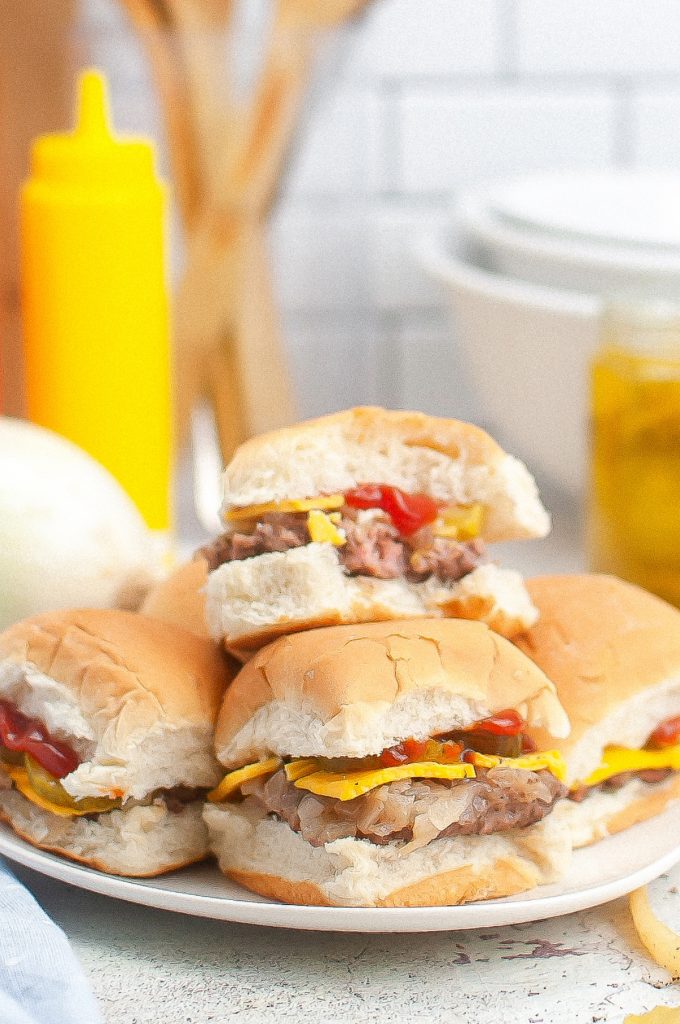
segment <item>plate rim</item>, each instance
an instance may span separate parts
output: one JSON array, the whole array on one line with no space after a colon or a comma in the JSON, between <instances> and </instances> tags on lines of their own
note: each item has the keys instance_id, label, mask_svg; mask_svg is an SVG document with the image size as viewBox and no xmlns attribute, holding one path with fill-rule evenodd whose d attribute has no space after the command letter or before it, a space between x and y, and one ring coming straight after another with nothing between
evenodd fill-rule
<instances>
[{"instance_id":1,"label":"plate rim","mask_svg":"<svg viewBox=\"0 0 680 1024\"><path fill-rule=\"evenodd\" d=\"M220 921L269 927L331 932L389 933L394 932L461 931L526 923L564 915L592 908L614 900L649 882L680 862L680 843L633 872L612 880L588 885L583 889L540 897L482 901L457 906L404 908L346 907L322 907L285 904L269 900L240 900L227 895L217 896L155 886L154 880L141 880L109 875L67 860L33 846L12 832L7 824L0 825L0 855L38 873L89 892L157 909ZM671 812L670 808L664 814L634 827L648 827L651 821L660 825L664 817ZM220 877L216 863L214 872Z\"/></svg>"}]
</instances>

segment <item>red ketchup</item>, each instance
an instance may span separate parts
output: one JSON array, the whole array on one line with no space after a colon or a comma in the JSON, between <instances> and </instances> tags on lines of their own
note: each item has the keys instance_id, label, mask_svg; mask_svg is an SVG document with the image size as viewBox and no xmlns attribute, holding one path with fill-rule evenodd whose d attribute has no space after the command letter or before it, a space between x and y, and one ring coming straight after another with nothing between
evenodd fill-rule
<instances>
[{"instance_id":1,"label":"red ketchup","mask_svg":"<svg viewBox=\"0 0 680 1024\"><path fill-rule=\"evenodd\" d=\"M647 742L646 747L654 749L662 749L666 747L673 746L680 742L680 717L676 717L668 719L660 724L651 734Z\"/></svg>"},{"instance_id":2,"label":"red ketchup","mask_svg":"<svg viewBox=\"0 0 680 1024\"><path fill-rule=\"evenodd\" d=\"M384 749L379 759L382 767L391 767L408 763L433 760L446 764L458 763L462 748L460 744L450 741L440 742L432 739L420 741L413 738L409 738L392 747Z\"/></svg>"},{"instance_id":3,"label":"red ketchup","mask_svg":"<svg viewBox=\"0 0 680 1024\"><path fill-rule=\"evenodd\" d=\"M361 509L378 508L387 513L401 535L409 536L436 519L439 511L437 503L427 495L419 493L409 494L398 488L382 484L363 484L345 493L345 501L348 506Z\"/></svg>"},{"instance_id":4,"label":"red ketchup","mask_svg":"<svg viewBox=\"0 0 680 1024\"><path fill-rule=\"evenodd\" d=\"M42 723L35 719L28 718L7 701L0 701L0 741L5 748L14 751L29 754L47 772L55 778L62 778L74 771L80 763L78 755L66 744L52 738Z\"/></svg>"},{"instance_id":5,"label":"red ketchup","mask_svg":"<svg viewBox=\"0 0 680 1024\"><path fill-rule=\"evenodd\" d=\"M526 723L515 709L506 709L476 723L466 731L485 731L497 735L513 736L522 733Z\"/></svg>"}]
</instances>

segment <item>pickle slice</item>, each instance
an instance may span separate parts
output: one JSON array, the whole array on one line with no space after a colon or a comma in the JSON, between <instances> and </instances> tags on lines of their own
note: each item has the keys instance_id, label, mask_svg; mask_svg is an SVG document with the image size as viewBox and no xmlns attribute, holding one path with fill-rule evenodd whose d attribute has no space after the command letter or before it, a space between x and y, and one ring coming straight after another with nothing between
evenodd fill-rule
<instances>
[{"instance_id":1,"label":"pickle slice","mask_svg":"<svg viewBox=\"0 0 680 1024\"><path fill-rule=\"evenodd\" d=\"M494 734L484 730L471 730L469 731L449 734L455 741L470 749L483 754L514 758L520 756L522 752L522 735L504 735Z\"/></svg>"},{"instance_id":2,"label":"pickle slice","mask_svg":"<svg viewBox=\"0 0 680 1024\"><path fill-rule=\"evenodd\" d=\"M103 813L121 806L121 799L88 797L80 799L75 799L65 790L60 781L49 774L37 761L27 754L23 758L29 782L37 794L44 799L60 806L77 810L82 813Z\"/></svg>"}]
</instances>

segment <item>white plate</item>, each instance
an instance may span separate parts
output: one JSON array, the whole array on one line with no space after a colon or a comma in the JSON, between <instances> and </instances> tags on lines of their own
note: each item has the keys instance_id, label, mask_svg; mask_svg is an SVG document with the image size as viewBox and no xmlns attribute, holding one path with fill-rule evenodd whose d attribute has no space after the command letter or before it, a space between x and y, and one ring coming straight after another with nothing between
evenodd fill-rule
<instances>
[{"instance_id":1,"label":"white plate","mask_svg":"<svg viewBox=\"0 0 680 1024\"><path fill-rule=\"evenodd\" d=\"M625 894L655 878L680 861L680 801L661 816L593 846L576 852L569 872L559 883L510 898L449 907L401 908L337 908L290 906L276 903L250 893L222 877L214 865L206 864L150 880L131 880L105 875L36 849L14 835L6 825L0 825L0 854L43 874L84 889L147 906L221 920L278 927L328 931L379 932L447 931L498 926L546 919L599 905Z\"/></svg>"}]
</instances>

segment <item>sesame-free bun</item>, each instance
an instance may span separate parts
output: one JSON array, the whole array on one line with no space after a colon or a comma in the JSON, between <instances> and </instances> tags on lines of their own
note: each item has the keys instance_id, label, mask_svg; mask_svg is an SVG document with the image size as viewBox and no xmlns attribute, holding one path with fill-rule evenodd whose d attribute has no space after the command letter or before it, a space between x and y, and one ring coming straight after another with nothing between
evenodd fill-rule
<instances>
[{"instance_id":1,"label":"sesame-free bun","mask_svg":"<svg viewBox=\"0 0 680 1024\"><path fill-rule=\"evenodd\" d=\"M482 429L457 420L431 417L421 413L369 408L355 408L255 437L239 447L224 474L223 514L237 507L344 492L362 483L380 483L395 486L411 493L422 492L444 503L483 503L486 512L482 537L489 541L545 536L550 530L550 520L539 499L534 480L522 462L505 453Z\"/></svg>"},{"instance_id":2,"label":"sesame-free bun","mask_svg":"<svg viewBox=\"0 0 680 1024\"><path fill-rule=\"evenodd\" d=\"M240 671L226 694L217 723L215 742L218 759L229 768L272 755L290 756L359 757L377 753L408 736L420 738L468 726L503 709L516 708L527 721L562 736L568 729L566 718L547 677L513 645L480 622L448 619L419 619L322 628L280 638L258 652Z\"/></svg>"},{"instance_id":3,"label":"sesame-free bun","mask_svg":"<svg viewBox=\"0 0 680 1024\"><path fill-rule=\"evenodd\" d=\"M182 565L164 579L155 584L149 591L140 609L141 613L176 626L202 637L209 637L210 633L206 618L204 589L208 578L208 566L205 558L197 557L191 561Z\"/></svg>"},{"instance_id":4,"label":"sesame-free bun","mask_svg":"<svg viewBox=\"0 0 680 1024\"><path fill-rule=\"evenodd\" d=\"M473 619L485 622L498 633L511 637L531 626L538 614L527 594L523 580L519 573L489 564L481 565L455 583L444 584L433 578L421 583L411 583L404 579L383 580L367 576L349 576L344 572L335 547L327 543L312 543L284 552L274 552L222 564L208 576L206 614L214 639L223 638L229 651L244 662L256 650L280 635L331 625L350 624L394 619L438 616Z\"/></svg>"},{"instance_id":5,"label":"sesame-free bun","mask_svg":"<svg viewBox=\"0 0 680 1024\"><path fill-rule=\"evenodd\" d=\"M36 806L16 790L0 790L0 820L6 821L18 835L33 845L110 874L138 877L156 876L204 859L209 852L207 829L202 819L202 800L188 802L183 808L171 811L161 802L112 811L92 817L61 817Z\"/></svg>"},{"instance_id":6,"label":"sesame-free bun","mask_svg":"<svg viewBox=\"0 0 680 1024\"><path fill-rule=\"evenodd\" d=\"M247 888L269 898L302 905L399 907L450 905L511 895L557 879L567 866L570 854L568 830L550 816L533 826L487 836L464 836L436 839L424 847L403 853L400 844L376 845L362 839L342 838L315 848L285 823L237 804L207 805L204 811L213 850L224 873Z\"/></svg>"},{"instance_id":7,"label":"sesame-free bun","mask_svg":"<svg viewBox=\"0 0 680 1024\"><path fill-rule=\"evenodd\" d=\"M680 798L680 772L675 772L663 782L647 783L638 778L633 778L619 789L609 791L599 789L579 803L567 799L558 801L551 815L568 826L574 848L580 848L629 828L638 823L660 814L672 803Z\"/></svg>"},{"instance_id":8,"label":"sesame-free bun","mask_svg":"<svg viewBox=\"0 0 680 1024\"><path fill-rule=\"evenodd\" d=\"M604 747L611 744L640 749L659 722L680 714L680 612L662 600L635 586L610 575L587 574L542 576L527 581L528 590L540 613L539 621L515 642L546 674L554 683L571 723L571 734L555 744L567 758L570 784L582 781L600 764Z\"/></svg>"},{"instance_id":9,"label":"sesame-free bun","mask_svg":"<svg viewBox=\"0 0 680 1024\"><path fill-rule=\"evenodd\" d=\"M214 724L227 678L224 656L208 641L159 621L135 613L87 610L43 614L16 624L0 635L0 698L11 701L22 712L43 722L54 737L65 740L79 753L82 763L60 782L72 797L105 796L140 799L156 789L180 786L211 787L220 774L211 749Z\"/></svg>"}]
</instances>

